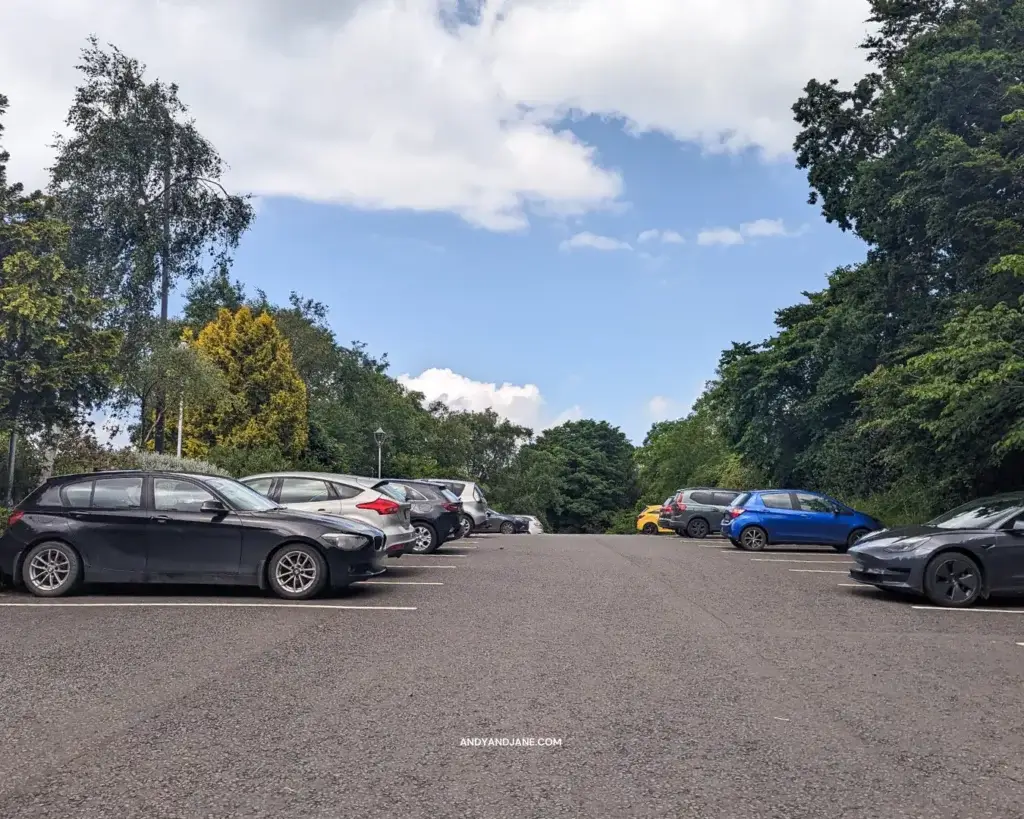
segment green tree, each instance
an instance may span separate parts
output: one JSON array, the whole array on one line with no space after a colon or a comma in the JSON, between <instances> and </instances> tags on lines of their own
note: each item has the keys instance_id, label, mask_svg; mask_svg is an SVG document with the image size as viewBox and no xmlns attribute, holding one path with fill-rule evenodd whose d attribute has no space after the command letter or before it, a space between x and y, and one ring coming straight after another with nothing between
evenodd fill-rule
<instances>
[{"instance_id":1,"label":"green tree","mask_svg":"<svg viewBox=\"0 0 1024 819\"><path fill-rule=\"evenodd\" d=\"M220 182L224 164L212 145L199 132L179 98L177 85L145 80L145 66L112 46L105 50L91 37L78 67L84 78L66 120L72 136L58 138L51 183L64 219L71 227L69 250L71 263L88 276L91 290L110 307L110 320L125 333L123 373L143 366L133 354L147 345L153 309L159 303L160 330L168 319L168 299L175 281L199 277L208 264L222 271L254 215L248 198L228 194ZM162 386L157 389L155 443L158 452L163 452L165 395Z\"/></svg>"},{"instance_id":2,"label":"green tree","mask_svg":"<svg viewBox=\"0 0 1024 819\"><path fill-rule=\"evenodd\" d=\"M24 195L20 185L8 186L6 176L7 153L0 150L0 427L9 432L8 465L13 469L17 431L37 431L50 424L68 422L103 398L109 389L110 365L120 342L115 332L98 328L103 304L91 294L78 271L64 264L69 229L55 215L52 199L40 193ZM0 95L0 118L7 108L7 98ZM7 498L10 502L15 483L7 480Z\"/></svg>"},{"instance_id":3,"label":"green tree","mask_svg":"<svg viewBox=\"0 0 1024 819\"><path fill-rule=\"evenodd\" d=\"M225 386L222 393L204 400L190 403L185 407L183 453L190 457L205 457L216 447L255 449L275 447L287 458L298 458L304 451L308 441L307 395L305 386L292 361L290 347L267 312L255 317L247 306L233 312L223 308L215 322L207 325L196 337L187 329L183 338L205 359L221 371Z\"/></svg>"}]
</instances>

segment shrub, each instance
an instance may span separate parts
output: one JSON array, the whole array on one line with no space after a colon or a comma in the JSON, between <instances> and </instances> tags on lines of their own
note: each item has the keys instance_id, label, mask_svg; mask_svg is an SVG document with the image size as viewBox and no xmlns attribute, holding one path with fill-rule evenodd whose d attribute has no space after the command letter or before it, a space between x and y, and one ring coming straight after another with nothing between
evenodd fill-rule
<instances>
[{"instance_id":1,"label":"shrub","mask_svg":"<svg viewBox=\"0 0 1024 819\"><path fill-rule=\"evenodd\" d=\"M111 469L126 469L159 470L212 474L230 477L229 473L221 467L202 460L186 458L179 458L173 455L148 452L141 452L134 450L127 449L111 452L107 464L102 468Z\"/></svg>"}]
</instances>

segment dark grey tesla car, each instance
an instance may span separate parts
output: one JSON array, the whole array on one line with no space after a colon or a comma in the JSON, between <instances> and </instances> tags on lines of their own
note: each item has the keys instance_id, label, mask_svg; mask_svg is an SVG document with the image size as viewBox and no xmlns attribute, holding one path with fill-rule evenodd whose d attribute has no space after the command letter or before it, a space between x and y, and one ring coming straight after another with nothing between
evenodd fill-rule
<instances>
[{"instance_id":1,"label":"dark grey tesla car","mask_svg":"<svg viewBox=\"0 0 1024 819\"><path fill-rule=\"evenodd\" d=\"M878 531L862 538L847 552L856 562L850 573L853 579L876 587L924 595L935 605L947 607L967 607L992 595L1024 593L1024 493L1014 493L976 500L956 508L925 524Z\"/></svg>"}]
</instances>

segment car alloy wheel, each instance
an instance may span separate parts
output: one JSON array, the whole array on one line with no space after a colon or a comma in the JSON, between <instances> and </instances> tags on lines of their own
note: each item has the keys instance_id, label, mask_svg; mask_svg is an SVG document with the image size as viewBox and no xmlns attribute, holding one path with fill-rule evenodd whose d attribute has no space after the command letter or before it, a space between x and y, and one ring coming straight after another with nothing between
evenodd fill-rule
<instances>
[{"instance_id":1,"label":"car alloy wheel","mask_svg":"<svg viewBox=\"0 0 1024 819\"><path fill-rule=\"evenodd\" d=\"M273 590L279 597L297 600L308 599L317 595L328 584L328 575L327 566L323 558L313 547L302 544L290 544L279 550L271 559L268 574L268 579Z\"/></svg>"},{"instance_id":2,"label":"car alloy wheel","mask_svg":"<svg viewBox=\"0 0 1024 819\"><path fill-rule=\"evenodd\" d=\"M947 553L935 556L926 569L926 592L928 597L934 604L947 607L967 607L976 602L982 592L982 580L979 566L973 559L962 553Z\"/></svg>"},{"instance_id":3,"label":"car alloy wheel","mask_svg":"<svg viewBox=\"0 0 1024 819\"><path fill-rule=\"evenodd\" d=\"M767 544L767 536L764 530L759 527L752 526L743 530L740 539L742 547L747 550L756 551L763 550Z\"/></svg>"},{"instance_id":4,"label":"car alloy wheel","mask_svg":"<svg viewBox=\"0 0 1024 819\"><path fill-rule=\"evenodd\" d=\"M417 553L426 553L430 551L433 546L436 537L432 529L426 525L421 523L414 524L414 528L415 537L413 541L412 552Z\"/></svg>"},{"instance_id":5,"label":"car alloy wheel","mask_svg":"<svg viewBox=\"0 0 1024 819\"><path fill-rule=\"evenodd\" d=\"M697 539L702 539L706 537L709 531L709 526L707 522L700 518L695 518L688 523L687 530L687 534L691 537Z\"/></svg>"},{"instance_id":6,"label":"car alloy wheel","mask_svg":"<svg viewBox=\"0 0 1024 819\"><path fill-rule=\"evenodd\" d=\"M500 533L506 535L514 533L514 526L510 523L506 522L501 524L500 529Z\"/></svg>"},{"instance_id":7,"label":"car alloy wheel","mask_svg":"<svg viewBox=\"0 0 1024 819\"><path fill-rule=\"evenodd\" d=\"M658 528L656 524L648 522L642 528L642 532L647 535L653 535L657 534Z\"/></svg>"},{"instance_id":8,"label":"car alloy wheel","mask_svg":"<svg viewBox=\"0 0 1024 819\"><path fill-rule=\"evenodd\" d=\"M23 565L22 575L28 590L37 596L46 597L61 596L71 590L78 580L80 564L77 554L68 545L58 542L42 543L29 552Z\"/></svg>"},{"instance_id":9,"label":"car alloy wheel","mask_svg":"<svg viewBox=\"0 0 1024 819\"><path fill-rule=\"evenodd\" d=\"M463 516L460 520L460 526L462 534L462 537L468 537L472 531L473 525L472 519L467 516Z\"/></svg>"}]
</instances>

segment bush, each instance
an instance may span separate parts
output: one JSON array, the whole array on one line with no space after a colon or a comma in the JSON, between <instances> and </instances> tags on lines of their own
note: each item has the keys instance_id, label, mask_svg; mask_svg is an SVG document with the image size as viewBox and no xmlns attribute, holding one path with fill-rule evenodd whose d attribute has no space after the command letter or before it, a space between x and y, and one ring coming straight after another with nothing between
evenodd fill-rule
<instances>
[{"instance_id":1,"label":"bush","mask_svg":"<svg viewBox=\"0 0 1024 819\"><path fill-rule=\"evenodd\" d=\"M220 475L230 477L229 473L221 467L202 460L186 458L179 458L173 455L148 452L141 452L134 450L127 449L111 452L102 469L127 469L160 470Z\"/></svg>"}]
</instances>

